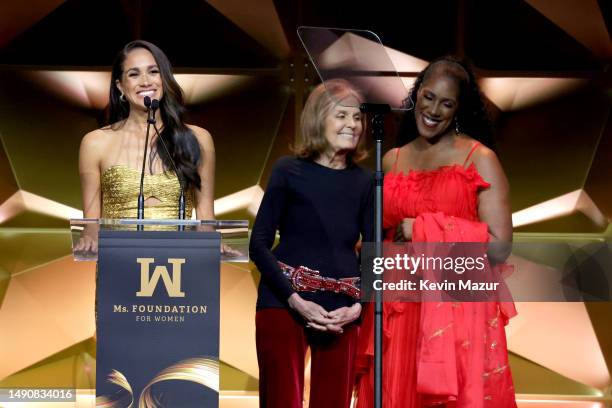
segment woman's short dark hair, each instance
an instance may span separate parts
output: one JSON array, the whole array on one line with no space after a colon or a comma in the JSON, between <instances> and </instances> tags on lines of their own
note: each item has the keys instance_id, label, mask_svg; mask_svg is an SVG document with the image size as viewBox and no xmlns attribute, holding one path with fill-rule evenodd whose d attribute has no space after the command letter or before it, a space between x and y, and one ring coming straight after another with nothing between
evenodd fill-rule
<instances>
[{"instance_id":1,"label":"woman's short dark hair","mask_svg":"<svg viewBox=\"0 0 612 408\"><path fill-rule=\"evenodd\" d=\"M293 149L298 157L314 160L318 158L329 146L324 133L325 119L335 106L347 98L351 97L362 103L364 99L360 92L347 81L340 79L332 79L320 84L312 91L308 97L301 115L300 125L301 133L301 140ZM364 115L361 116L362 128L362 134L355 150L347 155L347 162L351 163L359 161L367 157L367 151L365 147L365 132L366 124Z\"/></svg>"},{"instance_id":2,"label":"woman's short dark hair","mask_svg":"<svg viewBox=\"0 0 612 408\"><path fill-rule=\"evenodd\" d=\"M163 96L160 101L159 110L164 126L160 133L169 148L170 158L166 153L159 139L156 143L156 152L150 156L151 162L158 155L161 159L165 170L172 169L172 160L176 165L179 172L178 176L184 184L185 189L192 187L201 189L201 181L198 170L201 159L200 146L194 134L183 122L185 110L183 103L183 95L182 90L173 75L172 67L167 57L161 49L152 43L140 39L126 44L117 56L112 66L108 114L107 122L111 126L129 117L130 105L121 99L121 93L115 84L117 80L121 81L123 73L125 59L130 52L138 48L147 49L153 56L159 69L163 88Z\"/></svg>"},{"instance_id":3,"label":"woman's short dark hair","mask_svg":"<svg viewBox=\"0 0 612 408\"><path fill-rule=\"evenodd\" d=\"M470 64L465 60L450 56L445 56L431 62L417 77L409 95L403 104L408 105L416 104L419 90L424 81L428 79L431 74L440 72L453 78L459 83L459 92L458 107L455 116L457 126L459 131L466 134L490 148L494 149L494 138L493 129L483 97ZM401 146L417 138L418 134L414 112L409 112L404 116L396 145Z\"/></svg>"}]
</instances>

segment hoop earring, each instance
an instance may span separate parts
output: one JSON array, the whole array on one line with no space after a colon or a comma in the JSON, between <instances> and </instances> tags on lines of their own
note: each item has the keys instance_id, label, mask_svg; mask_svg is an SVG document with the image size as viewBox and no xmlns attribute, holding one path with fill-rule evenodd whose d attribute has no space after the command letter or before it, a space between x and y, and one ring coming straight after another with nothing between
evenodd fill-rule
<instances>
[{"instance_id":1,"label":"hoop earring","mask_svg":"<svg viewBox=\"0 0 612 408\"><path fill-rule=\"evenodd\" d=\"M459 135L460 134L460 130L458 122L458 120L459 119L455 118L455 131L456 135Z\"/></svg>"},{"instance_id":2,"label":"hoop earring","mask_svg":"<svg viewBox=\"0 0 612 408\"><path fill-rule=\"evenodd\" d=\"M122 92L119 98L121 100L119 101L126 102L126 99L124 94Z\"/></svg>"}]
</instances>

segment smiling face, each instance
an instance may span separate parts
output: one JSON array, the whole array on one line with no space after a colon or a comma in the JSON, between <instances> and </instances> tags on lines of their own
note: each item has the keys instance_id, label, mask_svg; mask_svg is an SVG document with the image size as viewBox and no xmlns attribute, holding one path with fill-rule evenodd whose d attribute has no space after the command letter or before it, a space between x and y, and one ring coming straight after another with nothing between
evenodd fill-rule
<instances>
[{"instance_id":1,"label":"smiling face","mask_svg":"<svg viewBox=\"0 0 612 408\"><path fill-rule=\"evenodd\" d=\"M458 107L458 102L460 89L458 80L448 75L441 72L433 72L425 78L418 91L414 113L418 132L423 137L427 139L432 139L453 131L453 123Z\"/></svg>"},{"instance_id":2,"label":"smiling face","mask_svg":"<svg viewBox=\"0 0 612 408\"><path fill-rule=\"evenodd\" d=\"M363 130L362 115L358 107L359 103L352 96L349 100L342 101L342 104L335 104L326 115L324 122L324 135L328 145L324 153L325 155L333 156L339 153L347 153L356 149L360 139Z\"/></svg>"},{"instance_id":3,"label":"smiling face","mask_svg":"<svg viewBox=\"0 0 612 408\"><path fill-rule=\"evenodd\" d=\"M140 107L144 107L144 97L148 96L152 99L162 100L163 92L163 85L160 70L154 57L147 49L141 48L135 48L127 54L123 64L123 72L120 79L116 81L116 86L123 94L131 106Z\"/></svg>"}]
</instances>

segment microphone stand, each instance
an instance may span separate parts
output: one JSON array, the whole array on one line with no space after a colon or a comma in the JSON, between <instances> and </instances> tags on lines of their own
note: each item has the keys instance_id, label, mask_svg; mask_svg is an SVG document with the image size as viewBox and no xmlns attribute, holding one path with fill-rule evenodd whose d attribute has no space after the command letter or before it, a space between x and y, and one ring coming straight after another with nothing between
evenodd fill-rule
<instances>
[{"instance_id":1,"label":"microphone stand","mask_svg":"<svg viewBox=\"0 0 612 408\"><path fill-rule=\"evenodd\" d=\"M376 146L375 201L375 257L382 257L382 240L383 192L384 173L382 169L382 145L384 138L384 116L392 111L389 104L362 103L359 110L363 113L372 115L372 133ZM382 408L382 389L383 377L382 373L383 359L383 300L382 291L378 290L375 293L374 324L374 408Z\"/></svg>"},{"instance_id":2,"label":"microphone stand","mask_svg":"<svg viewBox=\"0 0 612 408\"><path fill-rule=\"evenodd\" d=\"M144 104L147 109L147 124L145 141L143 159L140 182L140 187L138 199L137 204L137 219L141 220L144 219L144 178L146 167L146 161L148 148L150 128L151 124L152 124L151 119L154 121L154 116L152 119L151 105L151 99L147 95L144 99ZM137 224L137 231L142 231L144 226L143 224Z\"/></svg>"},{"instance_id":3,"label":"microphone stand","mask_svg":"<svg viewBox=\"0 0 612 408\"><path fill-rule=\"evenodd\" d=\"M185 213L186 211L184 185L182 178L175 163L173 158L170 153L166 143L160 132L156 125L155 112L159 106L159 100L153 99L151 103L151 109L153 113L152 117L149 123L152 124L157 136L160 140L165 152L168 156L178 180L180 189L179 206L179 214L178 218L181 220L185 220ZM184 226L180 226L180 228L184 228Z\"/></svg>"}]
</instances>

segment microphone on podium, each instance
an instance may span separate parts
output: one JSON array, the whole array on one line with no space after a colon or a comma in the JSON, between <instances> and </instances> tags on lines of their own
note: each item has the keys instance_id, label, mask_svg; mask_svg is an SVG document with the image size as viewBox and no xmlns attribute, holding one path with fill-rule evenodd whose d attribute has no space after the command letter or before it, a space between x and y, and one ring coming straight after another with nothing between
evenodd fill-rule
<instances>
[{"instance_id":1,"label":"microphone on podium","mask_svg":"<svg viewBox=\"0 0 612 408\"><path fill-rule=\"evenodd\" d=\"M179 184L180 189L179 206L179 210L178 219L185 220L185 198L184 183L176 165L175 161L171 154L165 141L156 125L155 113L159 106L159 102L156 98L150 101L151 117L148 122L153 125L155 131L157 136L161 142L165 152L170 160L170 162L177 177Z\"/></svg>"},{"instance_id":2,"label":"microphone on podium","mask_svg":"<svg viewBox=\"0 0 612 408\"><path fill-rule=\"evenodd\" d=\"M147 109L147 125L145 141L143 158L143 162L141 171L139 195L137 205L137 219L144 219L144 195L143 191L144 185L144 176L146 168L146 160L148 148L150 127L151 123L152 111L151 107L152 103L150 96L144 96L144 105ZM138 225L138 229L141 230L143 229L143 225Z\"/></svg>"}]
</instances>

